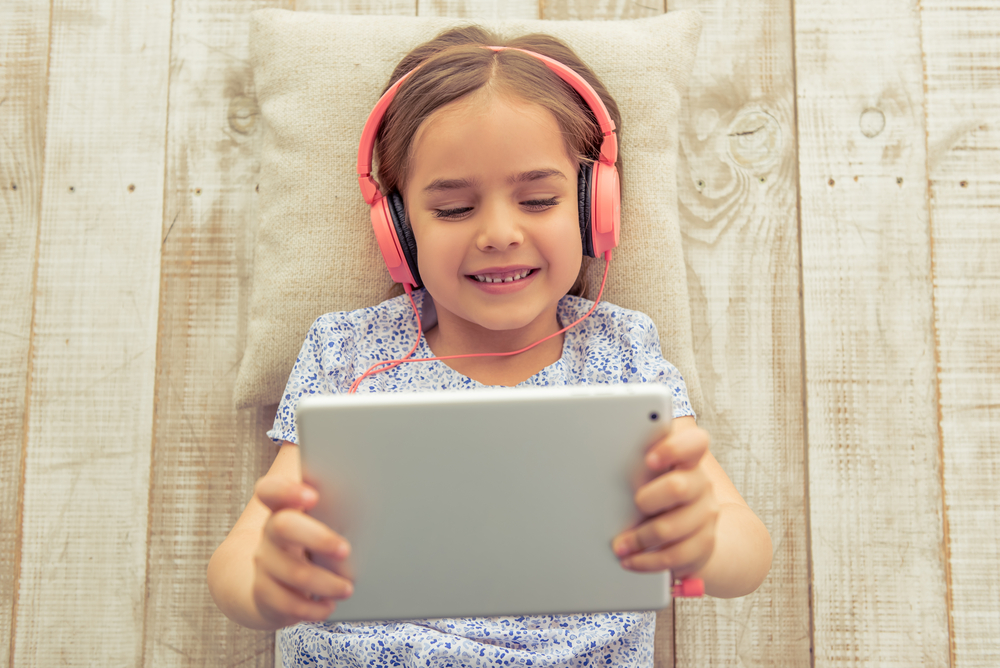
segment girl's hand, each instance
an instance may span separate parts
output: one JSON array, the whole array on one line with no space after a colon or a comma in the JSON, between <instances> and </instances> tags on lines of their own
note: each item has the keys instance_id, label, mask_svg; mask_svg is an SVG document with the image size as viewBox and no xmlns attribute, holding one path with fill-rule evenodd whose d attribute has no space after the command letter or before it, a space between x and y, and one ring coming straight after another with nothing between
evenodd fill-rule
<instances>
[{"instance_id":1,"label":"girl's hand","mask_svg":"<svg viewBox=\"0 0 1000 668\"><path fill-rule=\"evenodd\" d=\"M254 554L253 600L261 616L277 626L286 626L302 621L323 621L332 613L338 600L349 597L353 591L352 583L341 574L334 573L310 561L308 554L323 554L341 563L351 551L348 543L324 524L304 513L318 502L318 495L313 488L278 475L266 475L255 485L255 494L271 512L264 526L260 541Z\"/></svg>"},{"instance_id":2,"label":"girl's hand","mask_svg":"<svg viewBox=\"0 0 1000 668\"><path fill-rule=\"evenodd\" d=\"M710 440L708 433L695 425L693 418L676 418L672 423L670 432L664 438L653 444L647 452L645 460L651 479L640 487L635 494L635 504L645 518L637 526L622 533L613 540L612 547L624 568L646 572L672 570L672 577L680 578L695 574L707 563L713 552L720 506L705 466Z\"/></svg>"}]
</instances>

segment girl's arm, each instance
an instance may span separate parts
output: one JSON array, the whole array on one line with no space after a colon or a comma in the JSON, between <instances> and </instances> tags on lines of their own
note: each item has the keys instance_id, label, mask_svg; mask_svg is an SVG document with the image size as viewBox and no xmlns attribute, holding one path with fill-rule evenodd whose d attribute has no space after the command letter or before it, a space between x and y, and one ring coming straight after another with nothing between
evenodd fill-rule
<instances>
[{"instance_id":1,"label":"girl's arm","mask_svg":"<svg viewBox=\"0 0 1000 668\"><path fill-rule=\"evenodd\" d=\"M738 492L711 452L707 452L702 460L719 504L719 512L716 522L714 549L707 563L698 571L689 575L704 579L707 594L721 598L732 598L746 595L753 592L761 585L768 574L772 563L773 549L768 530Z\"/></svg>"},{"instance_id":2,"label":"girl's arm","mask_svg":"<svg viewBox=\"0 0 1000 668\"><path fill-rule=\"evenodd\" d=\"M673 419L669 434L651 447L647 454L646 465L655 476L638 490L635 497L637 507L648 519L635 528L622 533L614 540L613 547L625 567L639 571L657 571L671 569L675 577L698 577L704 580L706 593L721 598L730 598L750 594L763 582L771 567L772 545L767 529L742 498L729 478L708 449L710 438L706 431L698 427L692 416Z\"/></svg>"},{"instance_id":3,"label":"girl's arm","mask_svg":"<svg viewBox=\"0 0 1000 668\"><path fill-rule=\"evenodd\" d=\"M213 554L208 566L208 586L217 606L231 619L247 627L259 629L276 629L301 621L321 621L332 613L336 600L349 597L352 585L344 578L312 563L305 552L323 553L338 559L345 558L350 548L346 541L324 525L302 512L314 506L318 498L314 489L302 484L298 446L286 441L281 447L268 473L257 482L253 496L228 536Z\"/></svg>"}]
</instances>

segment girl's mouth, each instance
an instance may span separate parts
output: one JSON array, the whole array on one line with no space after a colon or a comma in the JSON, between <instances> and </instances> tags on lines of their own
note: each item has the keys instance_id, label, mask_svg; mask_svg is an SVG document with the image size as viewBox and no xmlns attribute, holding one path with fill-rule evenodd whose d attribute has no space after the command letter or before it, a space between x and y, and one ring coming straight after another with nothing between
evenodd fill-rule
<instances>
[{"instance_id":1,"label":"girl's mouth","mask_svg":"<svg viewBox=\"0 0 1000 668\"><path fill-rule=\"evenodd\" d=\"M532 282L540 269L534 268L529 270L521 270L514 272L506 272L502 275L467 275L467 280L484 292L491 294L504 294L521 290Z\"/></svg>"},{"instance_id":2,"label":"girl's mouth","mask_svg":"<svg viewBox=\"0 0 1000 668\"><path fill-rule=\"evenodd\" d=\"M534 273L537 269L525 269L512 272L506 272L502 274L469 275L469 277L481 283L510 283L515 282L529 276Z\"/></svg>"}]
</instances>

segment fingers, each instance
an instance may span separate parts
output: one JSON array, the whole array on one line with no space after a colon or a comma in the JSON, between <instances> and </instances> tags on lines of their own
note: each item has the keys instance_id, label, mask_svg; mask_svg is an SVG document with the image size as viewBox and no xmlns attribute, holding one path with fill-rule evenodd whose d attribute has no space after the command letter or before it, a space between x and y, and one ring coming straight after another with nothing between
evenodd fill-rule
<instances>
[{"instance_id":1,"label":"fingers","mask_svg":"<svg viewBox=\"0 0 1000 668\"><path fill-rule=\"evenodd\" d=\"M264 528L264 537L274 543L277 548L285 550L302 549L314 554L324 554L340 560L345 559L350 551L349 543L320 521L297 510L285 509L274 513L266 522Z\"/></svg>"},{"instance_id":2,"label":"fingers","mask_svg":"<svg viewBox=\"0 0 1000 668\"><path fill-rule=\"evenodd\" d=\"M709 449L710 443L710 437L707 431L696 426L680 429L672 428L670 433L664 438L654 443L646 454L645 461L651 471L656 472L677 468L687 469L694 468ZM675 422L684 418L675 418Z\"/></svg>"},{"instance_id":3,"label":"fingers","mask_svg":"<svg viewBox=\"0 0 1000 668\"><path fill-rule=\"evenodd\" d=\"M318 600L313 600L299 592L291 590L259 569L254 581L253 590L254 601L261 616L279 626L286 626L302 621L324 621L336 608L336 600L331 598Z\"/></svg>"},{"instance_id":4,"label":"fingers","mask_svg":"<svg viewBox=\"0 0 1000 668\"><path fill-rule=\"evenodd\" d=\"M254 558L255 571L253 588L254 600L262 616L281 626L303 621L317 621L325 619L332 613L336 601L353 595L353 586L349 579L312 562L307 553L328 556L336 561L331 567L340 566L351 550L349 544L324 524L296 509L283 509L271 515L266 522Z\"/></svg>"},{"instance_id":5,"label":"fingers","mask_svg":"<svg viewBox=\"0 0 1000 668\"><path fill-rule=\"evenodd\" d=\"M318 495L312 487L285 477L277 475L268 475L259 479L255 486L255 494L273 513L286 508L297 508L303 510L311 509L318 500Z\"/></svg>"},{"instance_id":6,"label":"fingers","mask_svg":"<svg viewBox=\"0 0 1000 668\"><path fill-rule=\"evenodd\" d=\"M634 554L622 560L622 566L630 570L642 572L658 572L670 569L674 578L682 578L696 573L706 565L714 549L715 541L715 529L714 525L704 525L694 534L681 541L659 550Z\"/></svg>"},{"instance_id":7,"label":"fingers","mask_svg":"<svg viewBox=\"0 0 1000 668\"><path fill-rule=\"evenodd\" d=\"M699 468L687 470L682 469L670 471L651 480L637 490L634 497L635 505L643 515L650 516L665 512L677 507L687 504L706 494L711 484L706 474Z\"/></svg>"},{"instance_id":8,"label":"fingers","mask_svg":"<svg viewBox=\"0 0 1000 668\"><path fill-rule=\"evenodd\" d=\"M700 496L694 503L654 516L632 529L624 532L613 540L612 548L618 557L635 557L644 552L668 548L688 540L708 528L713 536L719 512L718 504L712 494ZM627 560L622 559L623 566ZM642 559L641 564L648 560Z\"/></svg>"},{"instance_id":9,"label":"fingers","mask_svg":"<svg viewBox=\"0 0 1000 668\"><path fill-rule=\"evenodd\" d=\"M353 585L349 580L311 562L303 555L296 555L280 548L269 541L264 540L255 555L256 567L270 578L306 598L341 599L350 597L353 592Z\"/></svg>"}]
</instances>

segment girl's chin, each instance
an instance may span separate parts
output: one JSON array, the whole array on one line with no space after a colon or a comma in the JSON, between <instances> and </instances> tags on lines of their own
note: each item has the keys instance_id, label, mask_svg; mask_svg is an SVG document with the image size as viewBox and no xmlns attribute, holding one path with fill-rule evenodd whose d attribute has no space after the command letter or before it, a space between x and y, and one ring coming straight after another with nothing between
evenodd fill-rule
<instances>
[{"instance_id":1,"label":"girl's chin","mask_svg":"<svg viewBox=\"0 0 1000 668\"><path fill-rule=\"evenodd\" d=\"M516 340L526 336L530 338L536 332L540 330L550 333L549 327L540 327L540 323L547 323L548 315L548 309L532 309L524 311L518 311L508 310L497 317L495 314L479 312L469 312L467 318L457 315L470 325L481 330L481 335L485 338L496 336L505 339L512 339ZM545 334L533 338L523 345L528 345L545 336Z\"/></svg>"}]
</instances>

